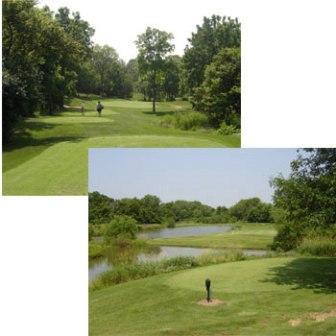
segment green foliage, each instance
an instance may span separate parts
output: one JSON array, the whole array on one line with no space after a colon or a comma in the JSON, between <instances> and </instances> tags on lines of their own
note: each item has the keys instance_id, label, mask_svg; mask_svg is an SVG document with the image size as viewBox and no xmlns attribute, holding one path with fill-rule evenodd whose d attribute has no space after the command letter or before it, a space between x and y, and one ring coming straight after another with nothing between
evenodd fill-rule
<instances>
[{"instance_id":1,"label":"green foliage","mask_svg":"<svg viewBox=\"0 0 336 336\"><path fill-rule=\"evenodd\" d=\"M217 131L217 134L222 135L231 135L235 133L237 133L238 130L232 125L227 125L225 121L223 121L222 123L221 121L220 127Z\"/></svg>"},{"instance_id":2,"label":"green foliage","mask_svg":"<svg viewBox=\"0 0 336 336\"><path fill-rule=\"evenodd\" d=\"M274 198L276 207L283 209L286 222L291 223L291 231L301 231L300 236L305 237L312 232L327 231L336 221L336 149L305 149L305 155L300 154L291 164L292 171L288 179L286 179L280 176L272 180L272 184L275 189ZM286 235L277 237L277 243L281 244L281 240L286 239ZM296 247L301 240L297 239L294 245L290 244L289 248ZM286 241L282 244L286 247Z\"/></svg>"},{"instance_id":3,"label":"green foliage","mask_svg":"<svg viewBox=\"0 0 336 336\"><path fill-rule=\"evenodd\" d=\"M208 127L208 119L206 115L202 113L198 112L180 113L176 112L174 116L166 116L160 124L163 127L167 127L167 128L171 127L178 128L184 130L195 130L200 128L204 128Z\"/></svg>"},{"instance_id":4,"label":"green foliage","mask_svg":"<svg viewBox=\"0 0 336 336\"><path fill-rule=\"evenodd\" d=\"M237 19L233 19L225 17L221 17L217 15L214 15L210 18L204 17L202 26L197 26L197 32L193 33L189 40L190 46L186 46L184 57L184 66L186 70L186 75L190 90L200 86L204 80L204 75L206 67L212 62L214 57L222 48L240 48L241 40L240 24Z\"/></svg>"},{"instance_id":5,"label":"green foliage","mask_svg":"<svg viewBox=\"0 0 336 336\"><path fill-rule=\"evenodd\" d=\"M99 242L100 243L96 242L91 241L90 243L89 241L89 245L88 254L89 258L96 258L101 257L104 255L106 247L103 243Z\"/></svg>"},{"instance_id":6,"label":"green foliage","mask_svg":"<svg viewBox=\"0 0 336 336\"><path fill-rule=\"evenodd\" d=\"M75 18L70 18L68 9L63 9L62 16L67 23L67 29L63 21L53 17L52 12L47 8L41 9L36 7L36 1L2 1L3 19L2 23L3 35L3 135L4 142L8 142L12 136L14 127L20 119L31 115L38 106L43 113L52 114L63 106L65 96L71 96L75 94L78 66L87 57L90 47L90 39L93 33L88 23L80 19L79 13L74 14Z\"/></svg>"},{"instance_id":7,"label":"green foliage","mask_svg":"<svg viewBox=\"0 0 336 336\"><path fill-rule=\"evenodd\" d=\"M293 249L297 246L299 245L303 238L303 233L302 229L292 223L287 223L280 226L272 244L271 243L271 247L273 250L284 251L288 251Z\"/></svg>"},{"instance_id":8,"label":"green foliage","mask_svg":"<svg viewBox=\"0 0 336 336\"><path fill-rule=\"evenodd\" d=\"M105 241L109 242L112 238L129 239L134 239L136 238L137 228L137 222L134 218L124 215L118 215L120 216L115 216L111 222L107 225L105 235Z\"/></svg>"},{"instance_id":9,"label":"green foliage","mask_svg":"<svg viewBox=\"0 0 336 336\"><path fill-rule=\"evenodd\" d=\"M147 81L148 86L148 90L151 94L153 102L153 113L156 113L156 105L157 94L165 72L167 77L168 71L165 70L171 69L170 63L166 61L167 54L174 50L175 46L170 43L170 41L174 36L170 33L153 28L147 27L146 31L143 34L139 35L135 43L139 51L138 62L139 72L140 76L144 76Z\"/></svg>"},{"instance_id":10,"label":"green foliage","mask_svg":"<svg viewBox=\"0 0 336 336\"><path fill-rule=\"evenodd\" d=\"M317 256L327 256L336 257L336 240L330 237L315 237L313 238L307 238L303 239L302 243L297 247L297 251L302 254L305 254Z\"/></svg>"},{"instance_id":11,"label":"green foliage","mask_svg":"<svg viewBox=\"0 0 336 336\"><path fill-rule=\"evenodd\" d=\"M271 221L271 211L272 207L270 204L264 203L258 198L251 198L249 199L243 199L241 200L229 209L230 215L239 221L243 221L253 223L266 223Z\"/></svg>"},{"instance_id":12,"label":"green foliage","mask_svg":"<svg viewBox=\"0 0 336 336\"><path fill-rule=\"evenodd\" d=\"M195 109L206 112L212 124L217 128L224 120L227 124L232 122L234 127L240 127L237 121L240 121L241 108L240 89L241 66L240 63L240 49L236 48L224 48L215 56L211 64L208 65L205 72L205 79L201 86L195 89L194 94L193 101Z\"/></svg>"}]
</instances>

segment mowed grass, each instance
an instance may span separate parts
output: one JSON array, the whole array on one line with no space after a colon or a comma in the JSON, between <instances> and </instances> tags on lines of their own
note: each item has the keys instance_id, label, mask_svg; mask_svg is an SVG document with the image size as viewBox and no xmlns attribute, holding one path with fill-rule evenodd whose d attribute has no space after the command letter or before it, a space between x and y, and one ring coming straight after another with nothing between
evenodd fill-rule
<instances>
[{"instance_id":1,"label":"mowed grass","mask_svg":"<svg viewBox=\"0 0 336 336\"><path fill-rule=\"evenodd\" d=\"M166 148L184 147L189 148L201 147L205 148L226 147L240 147L240 135L220 136L214 132L201 130L197 131L184 131L173 129L162 128L159 123L165 115L174 114L177 110L184 111L190 110L190 104L186 102L158 103L156 115L151 112L151 103L113 99L103 100L104 110L100 118L95 110L96 101L86 101L86 107L85 116L81 115L79 107L81 100L75 99L68 108L54 116L45 116L27 119L19 125L15 141L9 145L3 147L3 195L87 195L87 186L88 148L116 147L143 148L149 147Z\"/></svg>"},{"instance_id":2,"label":"mowed grass","mask_svg":"<svg viewBox=\"0 0 336 336\"><path fill-rule=\"evenodd\" d=\"M277 231L274 224L257 224L248 223L244 224L238 224L236 229L226 232L199 236L195 236L172 238L157 238L149 241L150 244L158 245L175 246L220 248L225 249L248 249L265 250L272 243Z\"/></svg>"},{"instance_id":3,"label":"mowed grass","mask_svg":"<svg viewBox=\"0 0 336 336\"><path fill-rule=\"evenodd\" d=\"M259 259L227 263L171 273L134 281L89 292L89 336L126 335L177 335L280 335L333 335L336 328L336 317L332 317L336 311L336 258L285 258ZM213 299L221 300L225 304L217 306L204 306L197 303L206 297L204 282L206 278L211 278Z\"/></svg>"}]
</instances>

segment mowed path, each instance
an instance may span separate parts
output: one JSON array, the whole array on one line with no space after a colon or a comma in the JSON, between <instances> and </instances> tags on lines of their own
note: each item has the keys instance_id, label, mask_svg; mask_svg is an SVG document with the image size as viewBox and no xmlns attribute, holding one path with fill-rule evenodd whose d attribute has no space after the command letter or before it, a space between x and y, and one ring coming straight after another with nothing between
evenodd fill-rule
<instances>
[{"instance_id":1,"label":"mowed path","mask_svg":"<svg viewBox=\"0 0 336 336\"><path fill-rule=\"evenodd\" d=\"M27 119L21 126L17 141L8 148L4 148L3 159L3 195L87 195L88 161L88 149L109 147L148 148L152 147L167 148L190 148L201 147L205 148L226 147L240 147L240 135L235 135L226 137L218 136L213 132L195 131L183 131L172 129L162 128L159 124L164 116L175 113L175 108L172 104L166 103L158 104L158 113L154 115L151 112L151 103L137 102L111 99L103 102L105 107L102 117L98 117L95 111L95 101L86 102L86 115L82 116L78 108L80 101L73 101L72 106L56 116ZM190 106L182 102L184 109L189 110Z\"/></svg>"},{"instance_id":2,"label":"mowed path","mask_svg":"<svg viewBox=\"0 0 336 336\"><path fill-rule=\"evenodd\" d=\"M90 336L116 335L120 336L189 335L282 335L315 335L333 335L336 327L336 258L308 258L282 257L233 262L160 275L140 280L135 280L122 284L90 292L89 297L89 320ZM206 295L204 282L206 278L211 278L213 299L222 301L224 304L216 306L205 306L197 303L205 299Z\"/></svg>"}]
</instances>

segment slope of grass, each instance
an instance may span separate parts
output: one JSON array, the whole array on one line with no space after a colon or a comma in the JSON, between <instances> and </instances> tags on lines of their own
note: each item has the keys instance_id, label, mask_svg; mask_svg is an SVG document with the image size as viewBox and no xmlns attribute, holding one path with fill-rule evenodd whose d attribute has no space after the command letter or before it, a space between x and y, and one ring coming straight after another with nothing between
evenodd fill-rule
<instances>
[{"instance_id":1,"label":"slope of grass","mask_svg":"<svg viewBox=\"0 0 336 336\"><path fill-rule=\"evenodd\" d=\"M91 292L89 296L89 327L91 336L98 335L130 335L246 335L332 335L336 327L336 317L332 317L331 312L336 311L336 258L269 258L228 263L165 274L121 284ZM196 304L206 296L204 282L207 277L211 278L213 298L223 301L223 305L210 307ZM317 314L328 313L330 317L318 323L311 313Z\"/></svg>"},{"instance_id":2,"label":"slope of grass","mask_svg":"<svg viewBox=\"0 0 336 336\"><path fill-rule=\"evenodd\" d=\"M158 103L158 113L152 115L151 108L151 103L111 99L102 101L105 107L101 117L98 117L95 108L96 101L86 101L86 109L84 117L78 108L81 101L76 99L71 102L71 106L54 116L44 116L25 120L18 127L15 141L9 145L3 148L3 195L80 195L87 194L87 149L97 147L232 147L240 147L240 135L221 137L210 131L183 131L172 129L166 129L159 126L161 118L168 114L174 114L177 109L189 110L190 106L187 102L165 103Z\"/></svg>"},{"instance_id":3,"label":"slope of grass","mask_svg":"<svg viewBox=\"0 0 336 336\"><path fill-rule=\"evenodd\" d=\"M150 240L149 243L156 245L175 246L198 247L223 248L226 249L267 249L268 245L272 243L273 239L276 234L276 230L274 224L253 224L250 223L246 224L239 224L237 228L234 230L226 232L199 236L182 237L174 238L158 238Z\"/></svg>"}]
</instances>

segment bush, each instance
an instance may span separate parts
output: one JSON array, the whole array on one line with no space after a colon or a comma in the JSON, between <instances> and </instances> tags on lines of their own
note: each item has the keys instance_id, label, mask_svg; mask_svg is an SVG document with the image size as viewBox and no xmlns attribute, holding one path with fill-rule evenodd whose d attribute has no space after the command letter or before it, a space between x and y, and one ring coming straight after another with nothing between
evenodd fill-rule
<instances>
[{"instance_id":1,"label":"bush","mask_svg":"<svg viewBox=\"0 0 336 336\"><path fill-rule=\"evenodd\" d=\"M307 254L317 256L328 256L335 257L336 255L336 240L333 239L328 237L317 237L313 238L305 238L303 241L297 249L298 252L302 254Z\"/></svg>"},{"instance_id":2,"label":"bush","mask_svg":"<svg viewBox=\"0 0 336 336\"><path fill-rule=\"evenodd\" d=\"M176 122L176 126L179 128L183 130L188 130L193 129L191 130L196 130L197 128L206 127L208 126L208 119L206 115L202 113L198 112L189 112L191 113L178 115Z\"/></svg>"},{"instance_id":3,"label":"bush","mask_svg":"<svg viewBox=\"0 0 336 336\"><path fill-rule=\"evenodd\" d=\"M137 231L138 231L137 226L137 221L133 218L129 216L123 215L118 215L120 216L115 216L111 222L107 226L105 233L105 241L109 241L113 238L123 239L127 240L128 239L135 239Z\"/></svg>"},{"instance_id":4,"label":"bush","mask_svg":"<svg viewBox=\"0 0 336 336\"><path fill-rule=\"evenodd\" d=\"M221 127L217 130L217 134L222 135L231 135L238 132L238 130L232 125L228 125L223 121L220 126Z\"/></svg>"},{"instance_id":5,"label":"bush","mask_svg":"<svg viewBox=\"0 0 336 336\"><path fill-rule=\"evenodd\" d=\"M170 272L185 269L187 269L199 266L199 264L195 258L194 257L178 256L178 257L167 259L162 261L161 264L161 268L162 272Z\"/></svg>"},{"instance_id":6,"label":"bush","mask_svg":"<svg viewBox=\"0 0 336 336\"><path fill-rule=\"evenodd\" d=\"M169 128L174 128L176 123L176 118L173 116L167 115L169 116L165 116L165 118L160 122L160 126L162 127Z\"/></svg>"},{"instance_id":7,"label":"bush","mask_svg":"<svg viewBox=\"0 0 336 336\"><path fill-rule=\"evenodd\" d=\"M273 250L288 251L295 248L301 243L303 236L303 232L299 226L294 224L288 223L287 224L280 226L280 227L277 234L274 239L273 244L272 242L271 249Z\"/></svg>"},{"instance_id":8,"label":"bush","mask_svg":"<svg viewBox=\"0 0 336 336\"><path fill-rule=\"evenodd\" d=\"M206 115L202 113L192 111L194 112L184 113L176 113L175 116L166 116L160 124L162 127L171 128L173 127L178 128L184 130L196 130L196 129L204 127L205 128L209 126L208 121L208 119Z\"/></svg>"}]
</instances>

